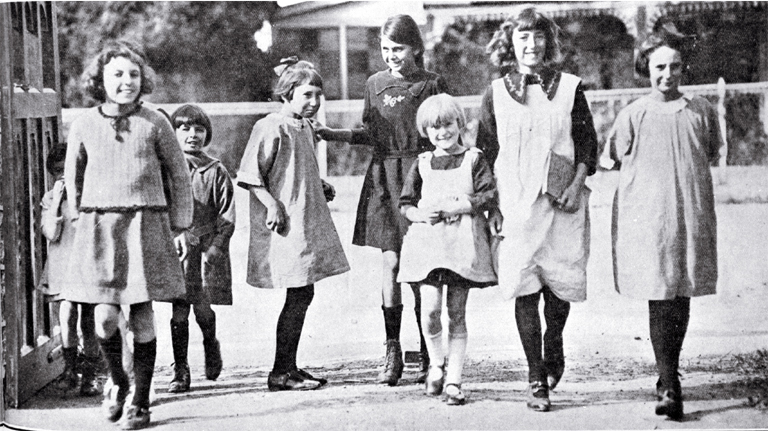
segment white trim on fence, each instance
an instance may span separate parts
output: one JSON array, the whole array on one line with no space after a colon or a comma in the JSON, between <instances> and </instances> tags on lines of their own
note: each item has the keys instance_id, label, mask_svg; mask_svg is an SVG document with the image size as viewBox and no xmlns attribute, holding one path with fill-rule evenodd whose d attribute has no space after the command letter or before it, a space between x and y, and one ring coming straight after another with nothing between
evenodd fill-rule
<instances>
[{"instance_id":1,"label":"white trim on fence","mask_svg":"<svg viewBox=\"0 0 768 431\"><path fill-rule=\"evenodd\" d=\"M209 116L265 115L272 112L277 112L282 104L278 102L234 102L230 103L197 103ZM649 92L649 88L631 88L627 89L595 90L585 91L585 95L589 103L600 102L621 101L625 104ZM768 134L768 82L725 84L726 93L735 94L744 93L763 94L760 107L760 116L762 120L764 129ZM364 102L359 100L332 100L323 102L318 118L322 121L333 114L362 113ZM706 84L702 85L680 86L681 92L690 95L718 95L718 84ZM466 109L479 109L481 102L481 95L457 97L459 104ZM68 108L62 110L62 121L66 125L88 108ZM324 141L318 147L318 159L320 165L321 175L325 176L327 172L326 152L327 147ZM170 114L183 104L155 104Z\"/></svg>"}]
</instances>

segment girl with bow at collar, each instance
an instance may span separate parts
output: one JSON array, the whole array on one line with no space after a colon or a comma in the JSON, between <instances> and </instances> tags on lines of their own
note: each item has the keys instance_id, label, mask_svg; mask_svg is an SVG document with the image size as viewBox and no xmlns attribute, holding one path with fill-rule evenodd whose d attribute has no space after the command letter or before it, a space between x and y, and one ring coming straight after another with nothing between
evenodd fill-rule
<instances>
[{"instance_id":1,"label":"girl with bow at collar","mask_svg":"<svg viewBox=\"0 0 768 431\"><path fill-rule=\"evenodd\" d=\"M500 203L499 210L491 213L489 222L493 233L507 237L498 244L498 279L504 298L515 298L515 314L518 329L529 366L529 385L527 406L534 411L549 411L549 390L556 386L564 371L563 331L570 309L570 303L586 300L586 268L589 255L590 228L588 210L589 189L584 186L585 178L595 172L597 157L597 141L591 114L578 77L552 69L559 56L558 26L550 19L529 7L509 17L501 26L487 47L492 62L508 72L489 86L482 99L477 145L485 154L496 175ZM546 329L543 339L538 304L543 294Z\"/></svg>"},{"instance_id":2,"label":"girl with bow at collar","mask_svg":"<svg viewBox=\"0 0 768 431\"><path fill-rule=\"evenodd\" d=\"M398 202L405 177L419 154L434 148L427 138L420 136L416 123L416 113L422 102L432 95L447 92L447 85L441 76L425 70L423 65L424 45L419 28L413 18L407 15L396 15L387 19L380 32L381 56L389 68L368 78L365 89L362 130L334 129L318 126L317 131L324 140L349 142L354 145L369 145L373 147L373 157L365 177L358 207L353 239L354 245L375 247L382 250L383 266L382 297L387 349L384 370L378 375L378 382L395 386L401 377L404 366L400 342L400 329L403 309L400 284L396 281L399 267L402 240L408 228L409 221L399 213ZM411 284L415 300L415 313L420 335L420 362L417 384L425 381L429 363L429 358L421 326L419 289L417 284Z\"/></svg>"}]
</instances>

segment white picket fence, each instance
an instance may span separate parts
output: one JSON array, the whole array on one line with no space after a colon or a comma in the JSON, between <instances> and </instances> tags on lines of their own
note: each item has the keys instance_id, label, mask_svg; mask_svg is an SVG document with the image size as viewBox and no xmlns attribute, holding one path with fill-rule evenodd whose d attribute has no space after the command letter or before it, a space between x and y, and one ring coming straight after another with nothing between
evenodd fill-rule
<instances>
[{"instance_id":1,"label":"white picket fence","mask_svg":"<svg viewBox=\"0 0 768 431\"><path fill-rule=\"evenodd\" d=\"M595 116L597 129L605 126L598 121L612 123L615 116L622 108L648 92L649 88L634 88L630 89L594 90L584 92ZM724 92L719 92L717 84L682 86L680 91L690 95L715 96L722 93L725 98L735 94L761 94L760 113L764 132L768 133L768 81L758 83L728 84L724 85ZM331 124L336 127L351 127L360 120L363 107L363 100L331 100L323 103L317 118L321 121L332 118ZM232 103L197 103L201 108L211 116L245 116L263 115L280 110L280 102L234 102ZM481 102L481 96L459 96L458 100L470 118L476 118ZM62 120L66 128L85 108L62 109ZM327 146L322 143L318 148L318 160L322 175L325 176L327 171ZM157 106L170 113L183 104L158 104ZM725 116L724 106L719 109L723 124ZM598 110L602 115L595 115ZM725 158L723 153L723 163Z\"/></svg>"}]
</instances>

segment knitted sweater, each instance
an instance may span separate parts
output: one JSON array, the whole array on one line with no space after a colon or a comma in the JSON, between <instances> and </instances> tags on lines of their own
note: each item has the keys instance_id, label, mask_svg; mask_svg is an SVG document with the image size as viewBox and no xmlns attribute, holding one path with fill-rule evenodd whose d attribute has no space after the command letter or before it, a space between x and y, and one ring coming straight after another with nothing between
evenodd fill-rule
<instances>
[{"instance_id":1,"label":"knitted sweater","mask_svg":"<svg viewBox=\"0 0 768 431\"><path fill-rule=\"evenodd\" d=\"M119 212L152 209L167 209L172 228L187 228L192 223L193 203L190 179L183 155L169 122L161 113L143 107L129 118L129 124L126 131L119 132L120 140L115 137L119 134L113 129L110 119L102 116L97 108L90 109L72 123L68 137L68 147L65 165L65 179L68 195L80 198L69 200L73 215L80 211Z\"/></svg>"}]
</instances>

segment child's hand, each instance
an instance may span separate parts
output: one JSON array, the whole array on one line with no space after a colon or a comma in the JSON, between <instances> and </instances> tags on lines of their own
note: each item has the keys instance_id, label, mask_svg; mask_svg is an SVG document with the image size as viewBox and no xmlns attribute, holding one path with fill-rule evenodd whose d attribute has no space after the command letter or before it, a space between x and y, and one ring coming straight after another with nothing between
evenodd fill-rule
<instances>
[{"instance_id":1,"label":"child's hand","mask_svg":"<svg viewBox=\"0 0 768 431\"><path fill-rule=\"evenodd\" d=\"M554 201L554 206L559 209L567 213L574 213L579 209L581 196L581 184L575 183L566 188L560 198Z\"/></svg>"},{"instance_id":2,"label":"child's hand","mask_svg":"<svg viewBox=\"0 0 768 431\"><path fill-rule=\"evenodd\" d=\"M423 209L412 206L406 212L406 217L410 221L414 223L428 223L433 225L441 221L442 215L440 211L433 209Z\"/></svg>"},{"instance_id":3,"label":"child's hand","mask_svg":"<svg viewBox=\"0 0 768 431\"><path fill-rule=\"evenodd\" d=\"M182 262L186 259L188 250L188 243L186 233L182 232L181 234L177 235L174 239L174 245L178 255L179 261Z\"/></svg>"},{"instance_id":4,"label":"child's hand","mask_svg":"<svg viewBox=\"0 0 768 431\"><path fill-rule=\"evenodd\" d=\"M265 222L266 227L272 231L279 234L283 231L286 225L286 218L285 210L283 205L279 200L275 200L273 205L267 206L267 216Z\"/></svg>"},{"instance_id":5,"label":"child's hand","mask_svg":"<svg viewBox=\"0 0 768 431\"><path fill-rule=\"evenodd\" d=\"M206 260L211 264L217 264L223 260L224 253L219 247L215 245L211 245L205 252L206 256Z\"/></svg>"},{"instance_id":6,"label":"child's hand","mask_svg":"<svg viewBox=\"0 0 768 431\"><path fill-rule=\"evenodd\" d=\"M498 208L495 208L489 211L489 217L488 221L491 233L494 236L500 236L502 231L503 221L503 216Z\"/></svg>"},{"instance_id":7,"label":"child's hand","mask_svg":"<svg viewBox=\"0 0 768 431\"><path fill-rule=\"evenodd\" d=\"M321 180L323 188L324 195L327 203L334 200L336 194L335 189L331 184L323 180Z\"/></svg>"},{"instance_id":8,"label":"child's hand","mask_svg":"<svg viewBox=\"0 0 768 431\"><path fill-rule=\"evenodd\" d=\"M310 123L311 123L317 137L322 140L331 140L330 137L331 129L314 119L309 119Z\"/></svg>"},{"instance_id":9,"label":"child's hand","mask_svg":"<svg viewBox=\"0 0 768 431\"><path fill-rule=\"evenodd\" d=\"M467 196L455 196L443 201L440 206L440 211L443 217L447 219L464 214L470 213L472 209L471 204Z\"/></svg>"}]
</instances>

